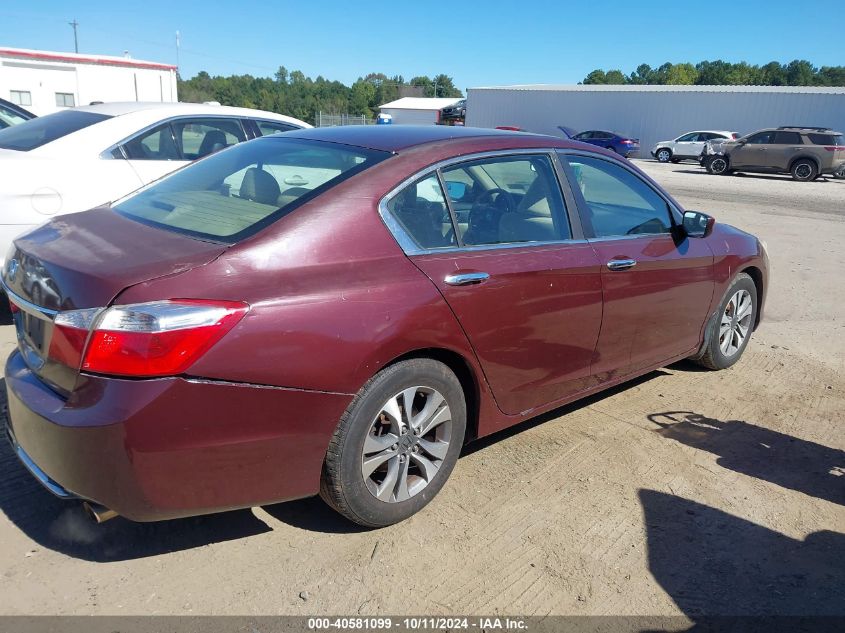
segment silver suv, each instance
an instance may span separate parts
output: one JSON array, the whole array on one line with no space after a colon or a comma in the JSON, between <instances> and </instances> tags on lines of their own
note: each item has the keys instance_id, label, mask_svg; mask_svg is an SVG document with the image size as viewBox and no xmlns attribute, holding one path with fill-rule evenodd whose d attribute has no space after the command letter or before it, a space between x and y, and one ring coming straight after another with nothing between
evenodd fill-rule
<instances>
[{"instance_id":1,"label":"silver suv","mask_svg":"<svg viewBox=\"0 0 845 633\"><path fill-rule=\"evenodd\" d=\"M711 142L706 145L700 163L712 174L727 174L735 172L776 173L790 173L795 180L810 181L824 174L839 175L845 167L845 140L842 133L827 128L786 126L761 130L732 141Z\"/></svg>"}]
</instances>

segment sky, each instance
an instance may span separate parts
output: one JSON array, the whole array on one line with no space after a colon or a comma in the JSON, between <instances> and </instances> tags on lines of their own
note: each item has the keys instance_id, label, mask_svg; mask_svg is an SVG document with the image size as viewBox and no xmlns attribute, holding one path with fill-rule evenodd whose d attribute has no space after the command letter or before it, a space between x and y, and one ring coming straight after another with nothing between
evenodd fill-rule
<instances>
[{"instance_id":1,"label":"sky","mask_svg":"<svg viewBox=\"0 0 845 633\"><path fill-rule=\"evenodd\" d=\"M778 0L641 1L491 0L426 1L382 0L367 2L324 0L309 2L242 0L232 2L184 0L66 1L40 0L36 3L13 3L3 9L0 24L0 46L73 52L74 42L70 20L78 20L79 53L121 55L128 50L133 58L177 64L176 31L180 31L179 74L187 79L203 69L212 75L248 74L271 77L280 66L348 84L372 71L411 78L446 73L458 88L529 83L578 83L593 69L620 69L627 75L643 62L652 65L719 59L756 64L805 58L815 65L845 65L845 47L840 39L845 18L845 4L839 0L825 4L823 11L795 12L795 2Z\"/></svg>"}]
</instances>

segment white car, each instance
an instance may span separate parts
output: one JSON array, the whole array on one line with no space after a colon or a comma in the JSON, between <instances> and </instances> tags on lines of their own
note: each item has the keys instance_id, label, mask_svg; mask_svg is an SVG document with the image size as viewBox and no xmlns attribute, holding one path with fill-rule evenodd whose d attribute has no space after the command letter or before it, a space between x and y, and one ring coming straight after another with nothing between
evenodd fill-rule
<instances>
[{"instance_id":1,"label":"white car","mask_svg":"<svg viewBox=\"0 0 845 633\"><path fill-rule=\"evenodd\" d=\"M167 103L108 103L64 110L0 130L0 258L4 257L14 237L57 215L79 212L114 201L192 161L231 145L260 136L312 126L300 120L269 112L207 104Z\"/></svg>"},{"instance_id":2,"label":"white car","mask_svg":"<svg viewBox=\"0 0 845 633\"><path fill-rule=\"evenodd\" d=\"M673 140L658 142L651 150L650 154L660 162L678 162L684 160L698 160L704 148L706 142L711 141L728 140L735 139L739 136L735 131L707 130L690 132L682 135Z\"/></svg>"}]
</instances>

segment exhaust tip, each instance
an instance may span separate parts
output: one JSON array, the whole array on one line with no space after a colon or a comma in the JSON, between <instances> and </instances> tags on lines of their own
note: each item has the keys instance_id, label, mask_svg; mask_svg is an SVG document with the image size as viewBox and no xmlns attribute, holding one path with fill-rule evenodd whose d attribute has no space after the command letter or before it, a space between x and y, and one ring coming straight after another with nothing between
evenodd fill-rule
<instances>
[{"instance_id":1,"label":"exhaust tip","mask_svg":"<svg viewBox=\"0 0 845 633\"><path fill-rule=\"evenodd\" d=\"M86 501L82 503L85 510L99 525L118 516L118 513L97 503Z\"/></svg>"}]
</instances>

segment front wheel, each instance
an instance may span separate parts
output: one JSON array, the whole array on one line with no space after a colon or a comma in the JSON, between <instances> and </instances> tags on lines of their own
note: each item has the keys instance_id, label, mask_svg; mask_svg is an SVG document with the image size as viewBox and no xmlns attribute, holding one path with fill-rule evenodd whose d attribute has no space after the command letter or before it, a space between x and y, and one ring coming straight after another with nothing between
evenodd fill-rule
<instances>
[{"instance_id":1,"label":"front wheel","mask_svg":"<svg viewBox=\"0 0 845 633\"><path fill-rule=\"evenodd\" d=\"M672 158L672 152L667 148L661 148L656 152L655 156L658 161L662 163L668 163Z\"/></svg>"},{"instance_id":2,"label":"front wheel","mask_svg":"<svg viewBox=\"0 0 845 633\"><path fill-rule=\"evenodd\" d=\"M724 297L715 318L711 323L707 345L703 356L696 361L710 369L718 370L730 367L739 360L747 346L756 321L758 301L756 285L751 277L745 273L740 273L734 280Z\"/></svg>"},{"instance_id":3,"label":"front wheel","mask_svg":"<svg viewBox=\"0 0 845 633\"><path fill-rule=\"evenodd\" d=\"M442 488L456 463L462 447L466 429L466 404L461 384L449 367L430 359L410 359L388 367L372 378L360 391L342 417L330 443L324 463L320 494L328 504L351 521L367 527L382 527L404 520L423 508Z\"/></svg>"},{"instance_id":4,"label":"front wheel","mask_svg":"<svg viewBox=\"0 0 845 633\"><path fill-rule=\"evenodd\" d=\"M708 172L709 173L715 175L724 175L729 173L729 163L727 158L717 155L710 158L705 161L705 166Z\"/></svg>"}]
</instances>

